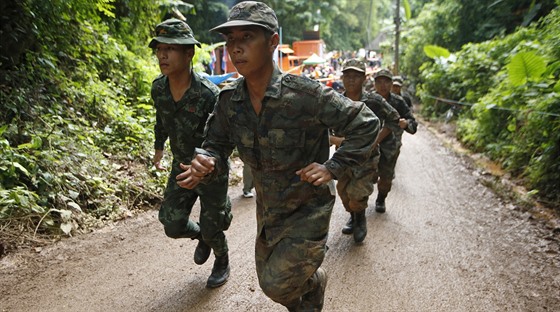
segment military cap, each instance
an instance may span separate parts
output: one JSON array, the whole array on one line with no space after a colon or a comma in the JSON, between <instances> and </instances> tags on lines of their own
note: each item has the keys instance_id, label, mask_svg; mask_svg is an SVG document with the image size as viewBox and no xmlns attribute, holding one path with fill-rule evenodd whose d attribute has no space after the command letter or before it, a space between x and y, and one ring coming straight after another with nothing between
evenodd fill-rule
<instances>
[{"instance_id":1,"label":"military cap","mask_svg":"<svg viewBox=\"0 0 560 312\"><path fill-rule=\"evenodd\" d=\"M211 31L215 31L223 33L230 27L252 25L259 26L275 33L278 31L278 21L274 11L264 3L255 1L244 1L231 8L227 22L226 22L211 29Z\"/></svg>"},{"instance_id":2,"label":"military cap","mask_svg":"<svg viewBox=\"0 0 560 312\"><path fill-rule=\"evenodd\" d=\"M403 78L400 76L395 76L391 79L393 80L393 85L402 86L403 84Z\"/></svg>"},{"instance_id":3,"label":"military cap","mask_svg":"<svg viewBox=\"0 0 560 312\"><path fill-rule=\"evenodd\" d=\"M195 38L192 30L189 25L185 22L175 18L171 18L164 21L156 26L155 31L155 38L153 38L149 44L149 48L155 48L158 43L170 44L189 45L193 45L195 44L199 47L201 47L200 43Z\"/></svg>"},{"instance_id":4,"label":"military cap","mask_svg":"<svg viewBox=\"0 0 560 312\"><path fill-rule=\"evenodd\" d=\"M388 78L392 80L393 79L393 75L392 72L387 69L381 69L375 73L374 74L374 78L383 77L384 77Z\"/></svg>"},{"instance_id":5,"label":"military cap","mask_svg":"<svg viewBox=\"0 0 560 312\"><path fill-rule=\"evenodd\" d=\"M366 67L364 62L358 59L354 58L346 60L343 64L343 67L342 72L352 69L353 70L364 73L366 72Z\"/></svg>"}]
</instances>

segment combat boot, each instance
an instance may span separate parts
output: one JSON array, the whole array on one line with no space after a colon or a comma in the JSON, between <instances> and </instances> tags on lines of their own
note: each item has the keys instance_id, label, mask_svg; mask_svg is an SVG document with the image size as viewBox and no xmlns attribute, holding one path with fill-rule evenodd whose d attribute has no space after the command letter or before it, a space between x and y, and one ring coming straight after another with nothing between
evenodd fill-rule
<instances>
[{"instance_id":1,"label":"combat boot","mask_svg":"<svg viewBox=\"0 0 560 312\"><path fill-rule=\"evenodd\" d=\"M210 255L211 251L211 247L205 243L200 234L194 239L198 239L199 241L196 247L194 255L194 262L199 265L201 265L205 263L208 259Z\"/></svg>"},{"instance_id":2,"label":"combat boot","mask_svg":"<svg viewBox=\"0 0 560 312\"><path fill-rule=\"evenodd\" d=\"M354 223L353 228L354 226L353 237L355 242L358 243L362 242L365 238L367 234L367 224L366 220L365 209L363 211L354 213Z\"/></svg>"},{"instance_id":3,"label":"combat boot","mask_svg":"<svg viewBox=\"0 0 560 312\"><path fill-rule=\"evenodd\" d=\"M350 217L346 224L345 225L342 229L342 233L345 234L352 234L353 232L353 219L354 213L350 212Z\"/></svg>"},{"instance_id":4,"label":"combat boot","mask_svg":"<svg viewBox=\"0 0 560 312\"><path fill-rule=\"evenodd\" d=\"M302 301L297 311L309 311L318 312L322 311L324 303L324 298L327 282L327 274L322 268L318 268L314 274L312 278L315 286L311 291L306 294L302 296Z\"/></svg>"},{"instance_id":5,"label":"combat boot","mask_svg":"<svg viewBox=\"0 0 560 312\"><path fill-rule=\"evenodd\" d=\"M379 213L385 213L386 209L384 200L380 201L381 200L377 200L376 203L375 207L375 211Z\"/></svg>"},{"instance_id":6,"label":"combat boot","mask_svg":"<svg viewBox=\"0 0 560 312\"><path fill-rule=\"evenodd\" d=\"M228 253L224 255L216 257L212 270L212 272L207 281L206 287L211 288L215 288L221 286L226 283L226 282L229 277L230 270Z\"/></svg>"}]
</instances>

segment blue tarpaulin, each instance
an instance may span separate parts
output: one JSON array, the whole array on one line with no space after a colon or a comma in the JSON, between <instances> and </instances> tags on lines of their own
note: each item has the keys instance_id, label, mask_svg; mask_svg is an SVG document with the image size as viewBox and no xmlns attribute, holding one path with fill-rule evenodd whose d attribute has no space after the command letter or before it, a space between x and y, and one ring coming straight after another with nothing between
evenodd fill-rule
<instances>
[{"instance_id":1,"label":"blue tarpaulin","mask_svg":"<svg viewBox=\"0 0 560 312\"><path fill-rule=\"evenodd\" d=\"M217 85L225 81L235 74L235 72L230 72L232 73L228 73L220 75L202 75L212 82Z\"/></svg>"}]
</instances>

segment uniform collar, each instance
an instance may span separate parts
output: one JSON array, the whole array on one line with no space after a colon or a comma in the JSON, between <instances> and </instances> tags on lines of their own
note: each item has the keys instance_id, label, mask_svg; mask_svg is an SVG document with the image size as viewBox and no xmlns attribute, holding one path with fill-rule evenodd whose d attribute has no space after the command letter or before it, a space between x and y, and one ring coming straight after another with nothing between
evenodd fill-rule
<instances>
[{"instance_id":1,"label":"uniform collar","mask_svg":"<svg viewBox=\"0 0 560 312\"><path fill-rule=\"evenodd\" d=\"M264 96L277 99L281 97L281 85L283 74L278 67L274 64L274 68L269 85L268 85ZM249 98L248 92L245 83L245 78L238 79L238 83L230 100L237 101L243 101Z\"/></svg>"},{"instance_id":2,"label":"uniform collar","mask_svg":"<svg viewBox=\"0 0 560 312\"><path fill-rule=\"evenodd\" d=\"M195 72L191 71L191 84L189 88L186 92L186 97L189 98L193 98L200 97L201 95L201 80L199 76ZM169 88L169 79L166 75L165 78L165 82L166 88L170 89Z\"/></svg>"}]
</instances>

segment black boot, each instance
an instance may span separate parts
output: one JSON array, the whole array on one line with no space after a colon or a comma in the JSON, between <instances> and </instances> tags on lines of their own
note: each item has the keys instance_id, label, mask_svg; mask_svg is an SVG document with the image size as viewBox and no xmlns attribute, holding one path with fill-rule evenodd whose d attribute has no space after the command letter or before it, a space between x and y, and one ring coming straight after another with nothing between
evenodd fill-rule
<instances>
[{"instance_id":1,"label":"black boot","mask_svg":"<svg viewBox=\"0 0 560 312\"><path fill-rule=\"evenodd\" d=\"M379 213L385 213L386 209L385 202L385 198L387 197L387 193L379 193L376 200L375 211Z\"/></svg>"},{"instance_id":2,"label":"black boot","mask_svg":"<svg viewBox=\"0 0 560 312\"><path fill-rule=\"evenodd\" d=\"M215 288L221 286L226 283L229 276L230 271L228 254L224 254L226 255L216 257L212 270L212 272L207 281L206 287L211 288Z\"/></svg>"},{"instance_id":3,"label":"black boot","mask_svg":"<svg viewBox=\"0 0 560 312\"><path fill-rule=\"evenodd\" d=\"M375 211L379 213L385 213L386 209L385 205L385 201L383 200L377 200L376 203L375 207Z\"/></svg>"},{"instance_id":4,"label":"black boot","mask_svg":"<svg viewBox=\"0 0 560 312\"><path fill-rule=\"evenodd\" d=\"M205 263L208 259L210 255L211 251L211 247L206 244L202 238L203 237L199 234L196 239L200 240L199 241L195 250L194 257L194 262L199 265L201 265Z\"/></svg>"},{"instance_id":5,"label":"black boot","mask_svg":"<svg viewBox=\"0 0 560 312\"><path fill-rule=\"evenodd\" d=\"M367 234L367 224L366 220L365 209L363 211L354 213L354 229L353 234L354 240L357 244L358 243L362 242L365 238Z\"/></svg>"},{"instance_id":6,"label":"black boot","mask_svg":"<svg viewBox=\"0 0 560 312\"><path fill-rule=\"evenodd\" d=\"M342 233L345 234L352 234L353 232L353 219L354 213L350 212L350 217L346 224L345 225L342 229Z\"/></svg>"}]
</instances>

